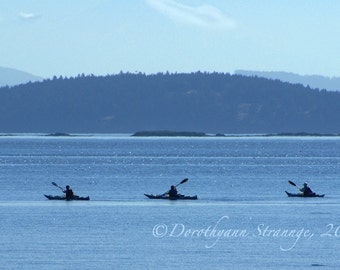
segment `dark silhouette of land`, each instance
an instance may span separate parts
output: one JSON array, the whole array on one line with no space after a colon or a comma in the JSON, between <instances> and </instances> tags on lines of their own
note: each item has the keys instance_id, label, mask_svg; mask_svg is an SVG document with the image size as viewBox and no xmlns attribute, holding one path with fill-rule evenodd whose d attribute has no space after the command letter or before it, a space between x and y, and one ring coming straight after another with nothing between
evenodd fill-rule
<instances>
[{"instance_id":1,"label":"dark silhouette of land","mask_svg":"<svg viewBox=\"0 0 340 270\"><path fill-rule=\"evenodd\" d=\"M208 73L197 72L181 74L160 73L151 75L126 73L105 76L81 75L74 78L64 78L60 77L13 87L0 87L0 133L34 132L54 134L63 133L133 133L137 131L154 131L161 130L188 132L198 132L226 134L257 133L304 133L331 134L340 133L340 93L306 87L300 84L293 84L262 78L220 73Z\"/></svg>"}]
</instances>

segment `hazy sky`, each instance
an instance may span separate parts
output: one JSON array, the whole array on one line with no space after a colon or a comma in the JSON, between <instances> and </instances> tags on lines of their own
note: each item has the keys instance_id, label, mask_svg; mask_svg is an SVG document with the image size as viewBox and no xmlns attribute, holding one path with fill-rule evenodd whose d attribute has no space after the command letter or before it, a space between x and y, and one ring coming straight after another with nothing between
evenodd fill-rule
<instances>
[{"instance_id":1,"label":"hazy sky","mask_svg":"<svg viewBox=\"0 0 340 270\"><path fill-rule=\"evenodd\" d=\"M174 72L213 71L233 73L237 69L265 71L284 71L311 75L340 76L340 1L336 0L0 0L0 66L14 68L45 77L60 76L75 76L82 73L100 75L117 73L121 71L153 73L160 72Z\"/></svg>"}]
</instances>

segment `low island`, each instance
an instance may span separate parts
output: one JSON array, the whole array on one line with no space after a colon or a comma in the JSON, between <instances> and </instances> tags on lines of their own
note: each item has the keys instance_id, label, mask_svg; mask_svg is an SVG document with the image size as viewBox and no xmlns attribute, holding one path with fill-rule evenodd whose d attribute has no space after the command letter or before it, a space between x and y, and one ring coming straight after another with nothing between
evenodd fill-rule
<instances>
[{"instance_id":1,"label":"low island","mask_svg":"<svg viewBox=\"0 0 340 270\"><path fill-rule=\"evenodd\" d=\"M141 137L157 136L157 137L161 136L162 137L177 137L175 136L181 137L179 136L188 137L204 137L208 136L208 135L202 132L189 132L183 131L183 132L160 130L162 131L142 131L134 133L132 136Z\"/></svg>"}]
</instances>

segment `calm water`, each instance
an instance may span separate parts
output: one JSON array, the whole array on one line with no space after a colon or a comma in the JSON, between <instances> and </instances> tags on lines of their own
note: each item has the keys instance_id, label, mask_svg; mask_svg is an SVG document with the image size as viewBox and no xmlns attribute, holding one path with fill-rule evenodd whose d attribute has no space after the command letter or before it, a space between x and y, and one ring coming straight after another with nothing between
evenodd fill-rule
<instances>
[{"instance_id":1,"label":"calm water","mask_svg":"<svg viewBox=\"0 0 340 270\"><path fill-rule=\"evenodd\" d=\"M0 181L2 188L0 199L0 269L179 269L273 269L339 269L340 227L340 138L254 138L135 138L123 136L92 136L61 138L34 136L1 136L0 141ZM186 177L190 180L177 188L183 194L200 196L198 201L155 201L147 199L142 193L160 194ZM62 186L70 184L76 194L92 197L90 202L47 201L42 194L61 195L60 190L51 184L52 180ZM296 188L288 184L289 179L300 185L307 180L314 191L327 194L325 198L288 198L283 191L297 192Z\"/></svg>"}]
</instances>

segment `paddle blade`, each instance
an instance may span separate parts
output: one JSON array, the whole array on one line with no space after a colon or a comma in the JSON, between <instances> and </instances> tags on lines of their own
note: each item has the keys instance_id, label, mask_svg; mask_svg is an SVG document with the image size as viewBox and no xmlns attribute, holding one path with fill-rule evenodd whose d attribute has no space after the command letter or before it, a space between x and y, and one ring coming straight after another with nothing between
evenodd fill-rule
<instances>
[{"instance_id":1,"label":"paddle blade","mask_svg":"<svg viewBox=\"0 0 340 270\"><path fill-rule=\"evenodd\" d=\"M288 182L292 185L295 186L297 186L295 183L289 180Z\"/></svg>"},{"instance_id":2,"label":"paddle blade","mask_svg":"<svg viewBox=\"0 0 340 270\"><path fill-rule=\"evenodd\" d=\"M63 191L64 191L64 189L54 182L52 182L52 186L53 185L57 187Z\"/></svg>"},{"instance_id":3,"label":"paddle blade","mask_svg":"<svg viewBox=\"0 0 340 270\"><path fill-rule=\"evenodd\" d=\"M182 184L188 181L190 179L186 178L184 179L179 183Z\"/></svg>"}]
</instances>

